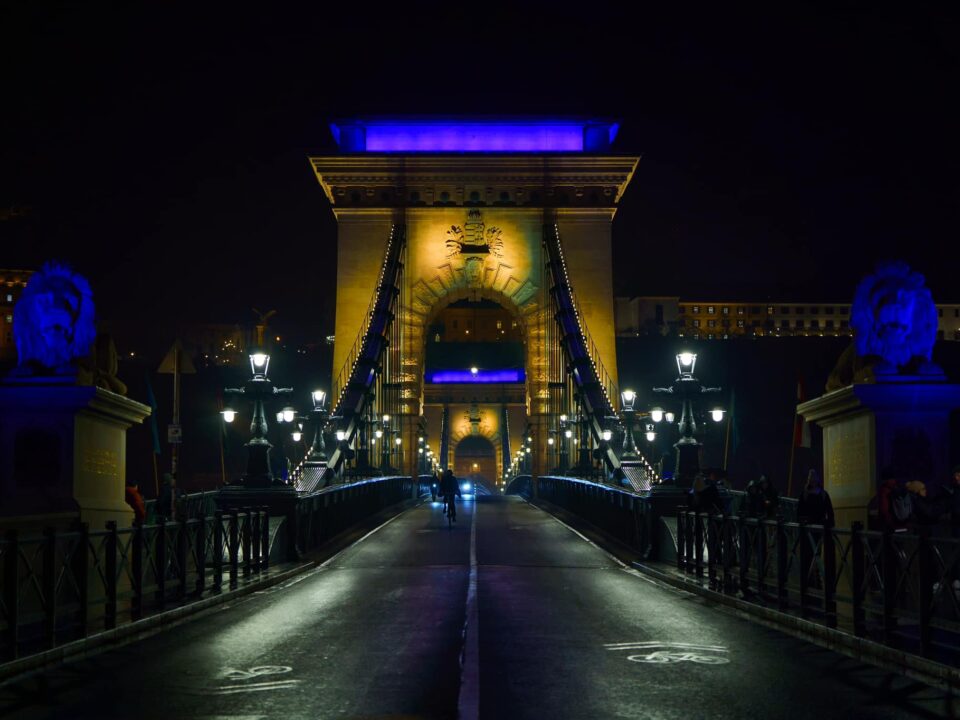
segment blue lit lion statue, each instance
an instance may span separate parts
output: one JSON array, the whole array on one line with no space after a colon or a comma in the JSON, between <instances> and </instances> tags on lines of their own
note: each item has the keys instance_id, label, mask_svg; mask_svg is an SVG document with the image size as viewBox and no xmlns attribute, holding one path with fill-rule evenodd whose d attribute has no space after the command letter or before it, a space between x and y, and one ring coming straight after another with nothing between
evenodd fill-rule
<instances>
[{"instance_id":1,"label":"blue lit lion statue","mask_svg":"<svg viewBox=\"0 0 960 720\"><path fill-rule=\"evenodd\" d=\"M924 286L924 277L902 262L879 263L874 273L864 278L857 287L851 310L850 325L854 332L854 344L842 355L827 384L828 391L854 383L875 382L884 376L907 375L942 376L942 370L931 363L932 351L937 332L937 312L929 290Z\"/></svg>"},{"instance_id":2,"label":"blue lit lion statue","mask_svg":"<svg viewBox=\"0 0 960 720\"><path fill-rule=\"evenodd\" d=\"M89 356L96 337L92 292L87 281L65 265L51 262L46 264L31 277L14 309L14 338L17 349L19 374L73 374L73 361Z\"/></svg>"}]
</instances>

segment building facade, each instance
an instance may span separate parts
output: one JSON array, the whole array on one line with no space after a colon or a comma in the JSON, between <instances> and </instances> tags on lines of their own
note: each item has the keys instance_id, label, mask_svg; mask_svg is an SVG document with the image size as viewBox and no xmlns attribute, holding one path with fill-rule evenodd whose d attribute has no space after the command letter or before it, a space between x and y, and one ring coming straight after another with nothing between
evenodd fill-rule
<instances>
[{"instance_id":1,"label":"building facade","mask_svg":"<svg viewBox=\"0 0 960 720\"><path fill-rule=\"evenodd\" d=\"M18 269L0 269L0 360L6 360L16 356L16 349L13 334L13 317L14 307L33 272L32 270Z\"/></svg>"},{"instance_id":2,"label":"building facade","mask_svg":"<svg viewBox=\"0 0 960 720\"><path fill-rule=\"evenodd\" d=\"M683 337L695 339L720 339L766 337L826 337L853 336L849 323L851 303L745 302L688 300L680 297L615 297L615 323L618 336L642 336L657 335ZM938 304L938 340L960 341L960 304Z\"/></svg>"}]
</instances>

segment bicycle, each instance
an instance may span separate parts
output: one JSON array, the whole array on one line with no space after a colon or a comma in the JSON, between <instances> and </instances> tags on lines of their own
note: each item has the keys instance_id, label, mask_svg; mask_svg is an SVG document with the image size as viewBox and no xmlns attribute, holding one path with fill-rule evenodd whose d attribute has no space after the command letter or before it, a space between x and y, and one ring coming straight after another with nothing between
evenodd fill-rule
<instances>
[{"instance_id":1,"label":"bicycle","mask_svg":"<svg viewBox=\"0 0 960 720\"><path fill-rule=\"evenodd\" d=\"M452 526L456 521L455 494L444 495L444 510L448 523L448 528L452 528Z\"/></svg>"}]
</instances>

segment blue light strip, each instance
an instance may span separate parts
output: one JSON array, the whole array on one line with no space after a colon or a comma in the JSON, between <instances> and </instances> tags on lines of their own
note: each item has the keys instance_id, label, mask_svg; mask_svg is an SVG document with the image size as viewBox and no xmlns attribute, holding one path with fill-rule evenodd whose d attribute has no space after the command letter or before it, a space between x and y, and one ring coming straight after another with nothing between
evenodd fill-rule
<instances>
[{"instance_id":1,"label":"blue light strip","mask_svg":"<svg viewBox=\"0 0 960 720\"><path fill-rule=\"evenodd\" d=\"M583 124L536 124L472 123L440 124L424 123L420 124L368 125L366 129L366 151L374 152L582 152L584 140Z\"/></svg>"},{"instance_id":2,"label":"blue light strip","mask_svg":"<svg viewBox=\"0 0 960 720\"><path fill-rule=\"evenodd\" d=\"M443 383L459 383L482 384L507 383L520 383L525 381L523 369L512 369L510 370L480 370L476 373L466 370L438 370L429 375L428 382L436 384Z\"/></svg>"},{"instance_id":3,"label":"blue light strip","mask_svg":"<svg viewBox=\"0 0 960 720\"><path fill-rule=\"evenodd\" d=\"M446 153L474 152L517 153L607 151L616 136L619 125L615 122L583 119L499 120L445 120L360 119L332 122L331 129L340 148L348 152L409 153L429 152Z\"/></svg>"}]
</instances>

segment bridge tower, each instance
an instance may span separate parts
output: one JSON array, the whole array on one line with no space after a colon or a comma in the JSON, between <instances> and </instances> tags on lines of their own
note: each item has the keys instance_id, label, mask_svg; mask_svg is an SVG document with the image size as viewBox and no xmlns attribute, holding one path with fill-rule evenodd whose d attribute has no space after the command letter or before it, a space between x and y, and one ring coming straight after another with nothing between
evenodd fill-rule
<instances>
[{"instance_id":1,"label":"bridge tower","mask_svg":"<svg viewBox=\"0 0 960 720\"><path fill-rule=\"evenodd\" d=\"M380 366L379 402L391 402L389 432L399 433L398 454L405 472L415 472L420 446L439 452L441 417L448 410L450 456L447 464L459 475L475 474L480 482L496 484L508 459L506 423L511 457L529 447L534 475L558 467L561 445L576 460L580 443L590 443L579 394L568 378L571 365L558 324L555 287L566 276L575 305L571 311L586 335L591 361L607 389L616 387L616 358L611 280L611 223L639 159L610 153L618 125L608 121L582 120L509 121L491 120L435 121L370 119L336 122L331 126L341 152L309 159L338 221L337 280L333 399L344 393L365 332L384 271L388 238L400 232L405 242L398 279L388 357ZM355 432L358 444L375 447L381 414L369 410ZM545 238L551 231L559 236L553 257ZM424 425L427 429L423 443L416 437ZM569 415L564 426L557 425L559 415Z\"/></svg>"}]
</instances>

